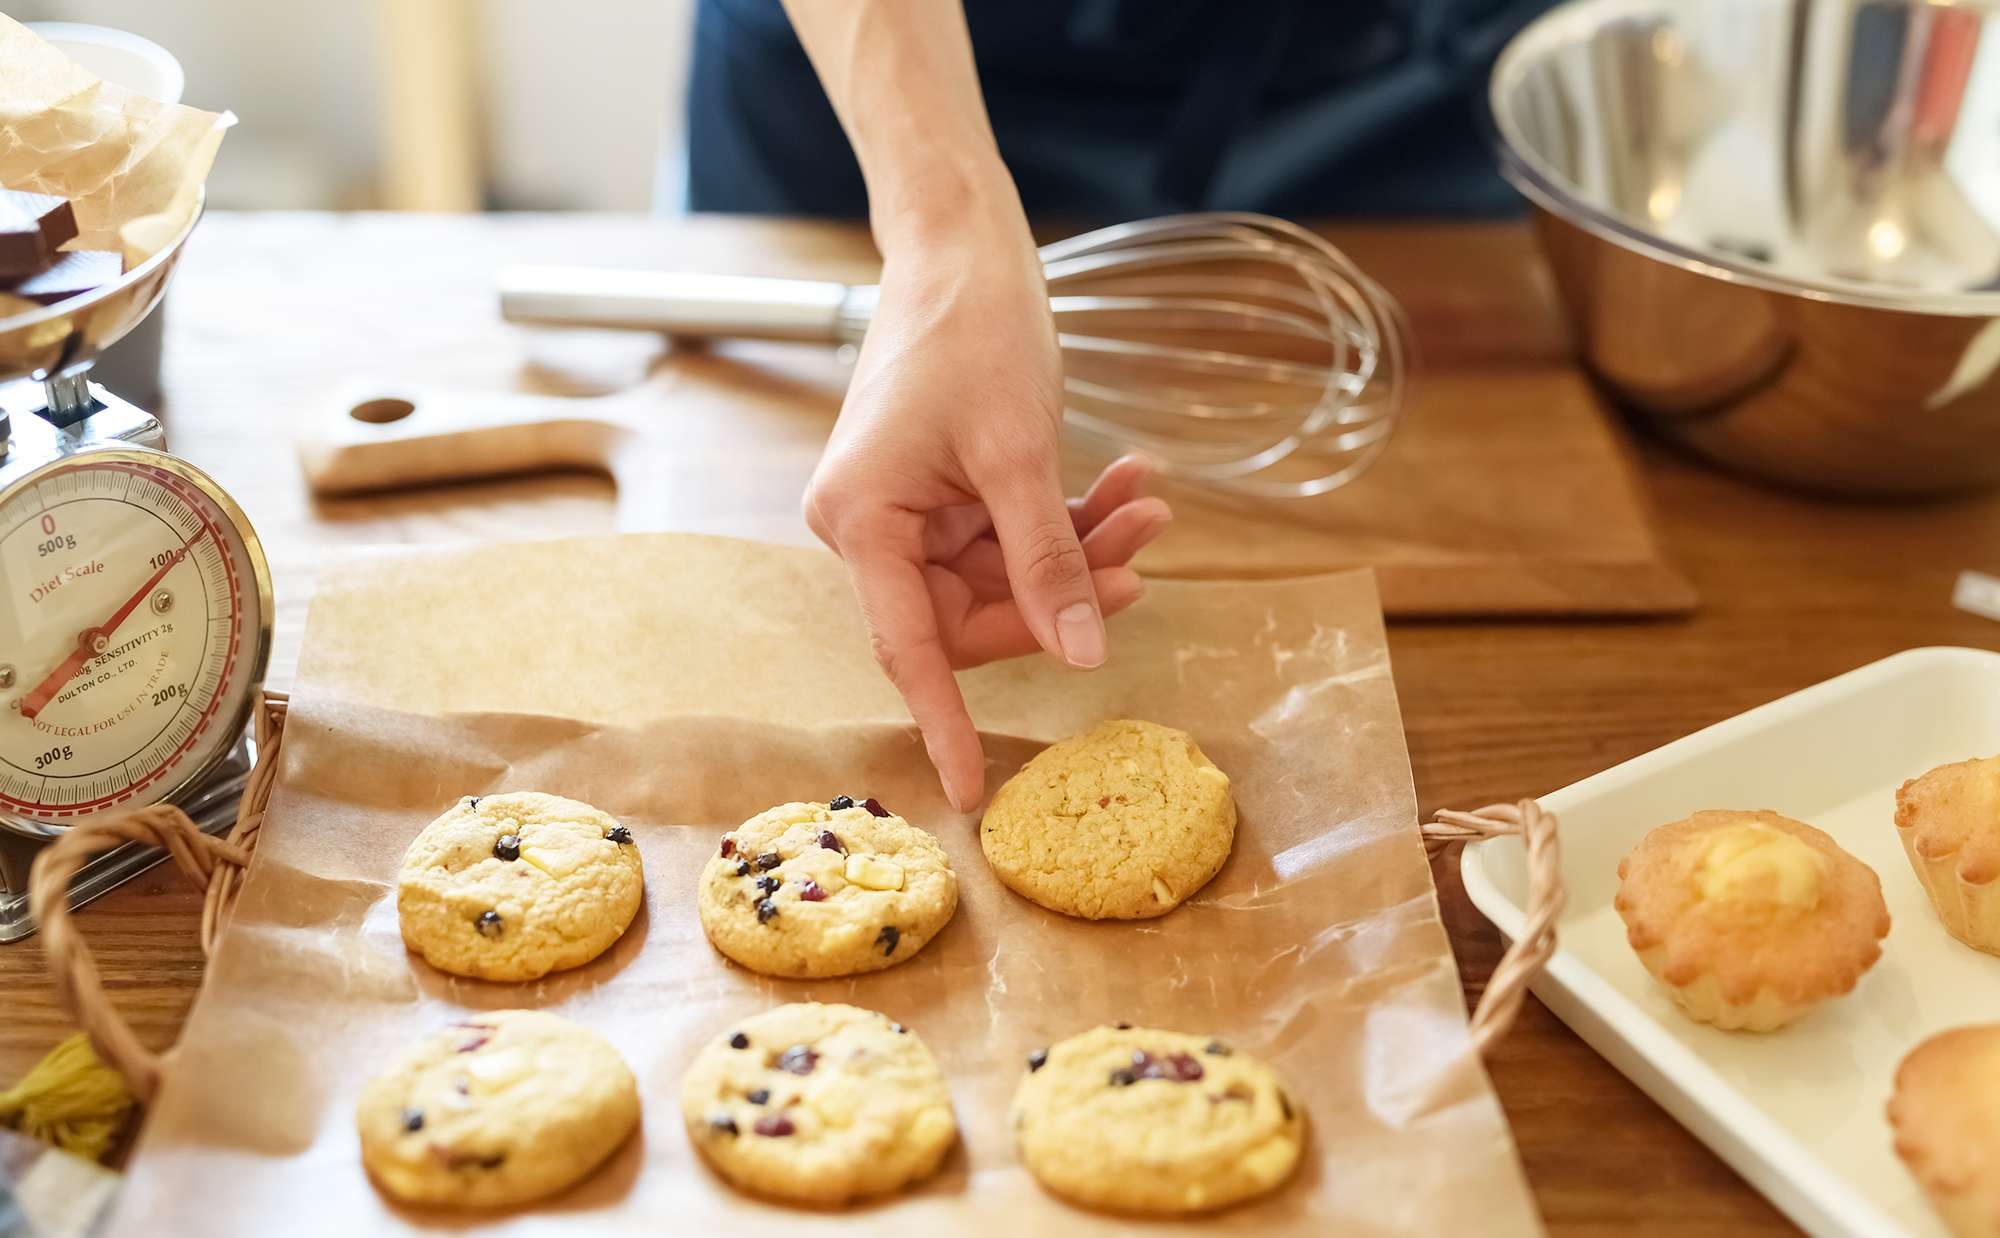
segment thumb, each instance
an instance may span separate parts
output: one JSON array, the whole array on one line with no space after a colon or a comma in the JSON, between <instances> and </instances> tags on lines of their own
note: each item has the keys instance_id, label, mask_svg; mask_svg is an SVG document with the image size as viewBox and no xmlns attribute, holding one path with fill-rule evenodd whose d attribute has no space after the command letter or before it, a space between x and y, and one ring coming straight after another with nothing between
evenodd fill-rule
<instances>
[{"instance_id":1,"label":"thumb","mask_svg":"<svg viewBox=\"0 0 2000 1238\"><path fill-rule=\"evenodd\" d=\"M1036 466L1011 471L980 490L991 517L1016 605L1042 648L1078 668L1094 668L1106 660L1105 628L1087 560L1060 487L1053 456Z\"/></svg>"}]
</instances>

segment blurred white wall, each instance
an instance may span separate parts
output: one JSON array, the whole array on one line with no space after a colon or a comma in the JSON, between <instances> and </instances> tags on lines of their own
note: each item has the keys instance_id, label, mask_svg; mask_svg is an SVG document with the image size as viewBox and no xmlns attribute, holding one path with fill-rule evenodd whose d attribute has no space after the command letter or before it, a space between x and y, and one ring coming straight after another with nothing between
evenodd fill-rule
<instances>
[{"instance_id":1,"label":"blurred white wall","mask_svg":"<svg viewBox=\"0 0 2000 1238\"><path fill-rule=\"evenodd\" d=\"M552 6L547 0L482 0L484 56L483 106L488 122L487 167L496 207L515 208L645 209L651 206L657 162L662 152L680 158L693 0L598 0Z\"/></svg>"},{"instance_id":2,"label":"blurred white wall","mask_svg":"<svg viewBox=\"0 0 2000 1238\"><path fill-rule=\"evenodd\" d=\"M343 0L319 5L263 0L11 0L5 11L16 19L90 22L134 31L167 47L187 69L187 103L236 112L242 122L226 140L209 187L215 206L352 208L377 205L384 124L377 16L380 5L416 0ZM649 209L659 156L679 157L692 0L598 0L557 6L541 0L481 0L474 6L484 135L482 155L488 204L501 209Z\"/></svg>"}]
</instances>

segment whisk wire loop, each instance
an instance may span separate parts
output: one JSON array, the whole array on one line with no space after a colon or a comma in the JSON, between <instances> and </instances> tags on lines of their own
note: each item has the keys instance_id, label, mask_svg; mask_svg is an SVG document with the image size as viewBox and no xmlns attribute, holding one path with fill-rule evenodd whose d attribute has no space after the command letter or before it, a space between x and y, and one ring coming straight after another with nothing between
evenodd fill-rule
<instances>
[{"instance_id":1,"label":"whisk wire loop","mask_svg":"<svg viewBox=\"0 0 2000 1238\"><path fill-rule=\"evenodd\" d=\"M1290 498L1326 493L1362 474L1386 446L1405 406L1408 344L1400 310L1382 289L1325 239L1285 221L1250 214L1208 213L1127 223L1056 242L1041 250L1064 361L1065 421L1075 436L1105 452L1141 447L1170 475L1253 497Z\"/></svg>"}]
</instances>

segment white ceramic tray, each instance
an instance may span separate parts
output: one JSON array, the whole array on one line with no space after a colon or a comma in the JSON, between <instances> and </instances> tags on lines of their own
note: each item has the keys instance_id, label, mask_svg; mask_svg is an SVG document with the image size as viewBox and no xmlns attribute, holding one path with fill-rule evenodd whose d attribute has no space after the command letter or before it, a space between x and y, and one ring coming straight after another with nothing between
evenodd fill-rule
<instances>
[{"instance_id":1,"label":"white ceramic tray","mask_svg":"<svg viewBox=\"0 0 2000 1238\"><path fill-rule=\"evenodd\" d=\"M1893 826L1893 793L1901 782L1941 763L2000 752L2000 652L1931 647L1898 654L1724 721L1539 800L1559 817L1568 905L1558 927L1560 946L1533 992L1572 1029L1810 1233L1835 1235L1945 1234L1893 1152L1884 1110L1895 1068L1908 1048L1936 1030L2000 1018L2000 959L1968 949L1944 933L1908 865ZM1705 808L1772 809L1820 827L1878 872L1893 921L1882 959L1852 992L1773 1034L1729 1033L1696 1024L1681 1016L1631 952L1613 903L1618 862L1650 828ZM1526 891L1524 851L1517 837L1467 846L1460 867L1471 900L1510 940L1521 930Z\"/></svg>"}]
</instances>

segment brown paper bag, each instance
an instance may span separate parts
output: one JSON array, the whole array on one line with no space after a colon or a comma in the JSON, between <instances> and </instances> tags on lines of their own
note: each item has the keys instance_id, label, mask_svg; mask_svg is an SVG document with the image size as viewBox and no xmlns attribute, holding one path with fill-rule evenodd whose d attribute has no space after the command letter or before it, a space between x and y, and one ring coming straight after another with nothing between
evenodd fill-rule
<instances>
[{"instance_id":1,"label":"brown paper bag","mask_svg":"<svg viewBox=\"0 0 2000 1238\"><path fill-rule=\"evenodd\" d=\"M1120 1019L1217 1035L1276 1063L1311 1120L1301 1173L1276 1195L1207 1222L1262 1233L1538 1233L1503 1117L1469 1044L1458 983L1416 829L1408 766L1373 584L1365 573L1256 584L1155 583L1146 602L1111 623L1112 662L1088 675L1031 657L963 676L997 784L1043 745L1107 716L1137 716L1188 729L1234 780L1242 816L1235 853L1220 875L1185 907L1157 921L1088 923L1051 914L1007 892L984 865L973 820L948 809L899 700L873 667L841 568L829 555L717 539L662 536L501 546L363 560L332 570L314 605L276 793L251 873L135 1155L114 1233L374 1233L440 1228L639 1233L1100 1234L1183 1227L1098 1215L1042 1194L1014 1155L1004 1114L1029 1050L1093 1025ZM640 1078L644 1129L592 1179L542 1206L466 1218L402 1209L375 1193L360 1167L351 1111L361 1083L419 1032L475 1009L550 1008L605 1033ZM925 1038L947 1072L964 1138L937 1177L891 1199L836 1212L805 1211L739 1196L704 1168L681 1131L677 1082L696 1047L740 1017L786 1000L844 1001L888 1012ZM400 945L393 881L406 842L454 797L504 788L542 789L591 801L630 824L647 867L647 906L624 939L593 964L525 986L458 980L427 968ZM863 978L773 981L732 966L708 947L693 908L693 880L722 832L773 802L870 794L939 835L962 881L955 922L910 962Z\"/></svg>"}]
</instances>

